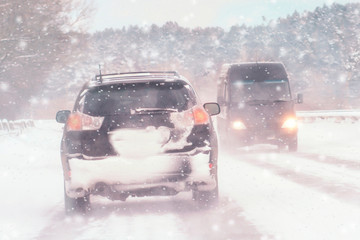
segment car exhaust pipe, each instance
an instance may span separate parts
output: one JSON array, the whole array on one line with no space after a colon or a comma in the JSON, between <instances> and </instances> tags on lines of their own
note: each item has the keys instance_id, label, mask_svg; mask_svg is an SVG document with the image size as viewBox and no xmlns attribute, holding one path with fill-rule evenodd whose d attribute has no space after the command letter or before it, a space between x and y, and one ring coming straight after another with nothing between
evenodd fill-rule
<instances>
[{"instance_id":1,"label":"car exhaust pipe","mask_svg":"<svg viewBox=\"0 0 360 240\"><path fill-rule=\"evenodd\" d=\"M97 183L96 184L94 190L94 194L103 196L107 197L109 194L109 188L105 183L101 182Z\"/></svg>"}]
</instances>

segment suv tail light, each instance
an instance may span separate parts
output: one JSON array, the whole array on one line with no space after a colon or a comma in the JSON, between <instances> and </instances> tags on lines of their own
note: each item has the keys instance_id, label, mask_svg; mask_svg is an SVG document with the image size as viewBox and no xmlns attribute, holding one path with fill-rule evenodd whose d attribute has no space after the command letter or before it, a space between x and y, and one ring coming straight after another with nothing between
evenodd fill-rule
<instances>
[{"instance_id":1,"label":"suv tail light","mask_svg":"<svg viewBox=\"0 0 360 240\"><path fill-rule=\"evenodd\" d=\"M200 125L209 123L210 118L209 115L203 107L199 106L196 106L192 108L183 112L176 112L171 114L171 121L176 124L174 125L189 127L189 126Z\"/></svg>"},{"instance_id":2,"label":"suv tail light","mask_svg":"<svg viewBox=\"0 0 360 240\"><path fill-rule=\"evenodd\" d=\"M78 113L72 113L69 117L67 121L67 131L73 131L92 130L96 130L100 129L104 119L104 117L96 117L90 116L82 113L76 112Z\"/></svg>"},{"instance_id":3,"label":"suv tail light","mask_svg":"<svg viewBox=\"0 0 360 240\"><path fill-rule=\"evenodd\" d=\"M209 123L209 116L205 109L200 107L196 107L192 109L194 122L194 125L198 125L205 124Z\"/></svg>"},{"instance_id":4,"label":"suv tail light","mask_svg":"<svg viewBox=\"0 0 360 240\"><path fill-rule=\"evenodd\" d=\"M209 116L205 109L199 106L196 106L185 112L186 121L185 122L190 125L200 125L209 123Z\"/></svg>"}]
</instances>

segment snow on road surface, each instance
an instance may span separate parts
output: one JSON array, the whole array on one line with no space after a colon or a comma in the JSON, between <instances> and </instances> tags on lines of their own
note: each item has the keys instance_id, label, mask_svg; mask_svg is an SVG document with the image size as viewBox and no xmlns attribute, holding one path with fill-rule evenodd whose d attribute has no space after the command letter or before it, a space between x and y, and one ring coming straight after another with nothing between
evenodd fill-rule
<instances>
[{"instance_id":1,"label":"snow on road surface","mask_svg":"<svg viewBox=\"0 0 360 240\"><path fill-rule=\"evenodd\" d=\"M220 148L219 166L220 203L218 207L213 209L199 209L190 199L191 193L183 193L173 197L130 198L125 202L93 198L93 211L88 215L65 216L63 208L63 183L59 149L62 127L54 121L36 121L36 127L27 130L18 136L0 135L0 183L2 192L0 200L0 240L17 239L74 239L78 240L89 239L257 239L312 240L327 239L360 239L360 140L360 123L343 122L339 123L323 120L301 125L299 132L299 151L295 153L279 152L274 146L264 145L233 149L229 152Z\"/></svg>"}]
</instances>

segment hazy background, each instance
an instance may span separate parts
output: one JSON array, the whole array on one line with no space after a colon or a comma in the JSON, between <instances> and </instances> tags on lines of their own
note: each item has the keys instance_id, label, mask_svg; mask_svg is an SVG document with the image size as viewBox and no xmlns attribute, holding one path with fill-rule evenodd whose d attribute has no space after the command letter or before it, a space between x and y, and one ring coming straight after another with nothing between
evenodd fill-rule
<instances>
[{"instance_id":1,"label":"hazy background","mask_svg":"<svg viewBox=\"0 0 360 240\"><path fill-rule=\"evenodd\" d=\"M358 109L360 92L360 3L356 1L251 1L208 1L202 0L180 1L162 1L127 0L119 1L56 0L51 2L44 0L19 0L7 1L1 0L0 65L0 119L41 118L52 119L58 109L70 109L81 86L99 72L99 64L103 73L149 70L177 70L191 81L204 101L216 100L216 84L221 67L225 63L252 61L280 61L284 63L290 76L293 94L304 93L305 103L298 106L303 110L326 109Z\"/></svg>"},{"instance_id":2,"label":"hazy background","mask_svg":"<svg viewBox=\"0 0 360 240\"><path fill-rule=\"evenodd\" d=\"M146 26L153 24L162 25L169 21L177 22L180 26L190 28L203 27L220 27L228 30L234 25L240 25L245 24L249 26L254 26L268 23L279 18L284 18L288 15L292 15L294 11L300 12L309 11L314 11L316 7L320 7L333 4L334 2L343 4L360 1L342 0L335 1L333 0L300 0L296 1L286 0L255 0L251 1L245 0L164 0L124 0L120 1L106 0L94 0L94 5L96 12L92 18L89 30L92 32L97 31L101 31L107 28L120 28L131 25Z\"/></svg>"}]
</instances>

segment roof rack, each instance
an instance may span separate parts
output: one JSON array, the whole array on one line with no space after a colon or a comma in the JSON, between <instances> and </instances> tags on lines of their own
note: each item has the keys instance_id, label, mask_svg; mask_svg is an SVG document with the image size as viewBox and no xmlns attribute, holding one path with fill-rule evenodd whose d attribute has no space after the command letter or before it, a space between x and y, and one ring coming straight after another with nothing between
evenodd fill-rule
<instances>
[{"instance_id":1,"label":"roof rack","mask_svg":"<svg viewBox=\"0 0 360 240\"><path fill-rule=\"evenodd\" d=\"M103 83L104 81L108 81L110 82L114 81L129 80L129 79L138 80L151 79L164 78L173 77L180 78L180 75L175 71L146 71L142 72L132 72L118 73L104 74L96 75L94 79L92 79L98 83Z\"/></svg>"}]
</instances>

